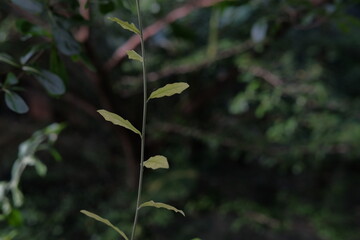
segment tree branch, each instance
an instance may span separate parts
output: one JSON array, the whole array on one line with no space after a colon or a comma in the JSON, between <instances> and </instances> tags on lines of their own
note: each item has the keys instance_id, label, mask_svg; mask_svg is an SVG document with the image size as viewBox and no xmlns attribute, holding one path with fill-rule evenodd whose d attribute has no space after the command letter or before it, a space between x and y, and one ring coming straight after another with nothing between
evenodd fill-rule
<instances>
[{"instance_id":1,"label":"tree branch","mask_svg":"<svg viewBox=\"0 0 360 240\"><path fill-rule=\"evenodd\" d=\"M144 29L143 37L144 35L144 41L153 36L166 26L175 21L184 17L188 15L193 11L199 8L203 8L211 6L215 4L227 0L193 0L174 10L169 13L162 19L156 22ZM104 67L108 72L113 68L126 56L127 56L126 51L134 49L140 44L140 40L137 36L133 36L125 43L117 49L109 60L105 63Z\"/></svg>"}]
</instances>

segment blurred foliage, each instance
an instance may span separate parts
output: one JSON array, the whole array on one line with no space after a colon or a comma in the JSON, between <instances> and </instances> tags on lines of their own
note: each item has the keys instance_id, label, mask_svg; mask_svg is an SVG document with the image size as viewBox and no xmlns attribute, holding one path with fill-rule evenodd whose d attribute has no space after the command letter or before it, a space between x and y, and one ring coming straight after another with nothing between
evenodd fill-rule
<instances>
[{"instance_id":1,"label":"blurred foliage","mask_svg":"<svg viewBox=\"0 0 360 240\"><path fill-rule=\"evenodd\" d=\"M0 221L6 221L9 225L14 227L22 225L22 217L20 213L17 209L23 205L24 201L24 197L19 187L22 175L28 166L34 166L37 173L41 176L46 176L47 168L36 155L40 151L47 151L57 160L61 160L61 156L53 147L53 146L64 126L63 124L56 124L54 123L42 130L34 132L33 136L19 145L18 157L14 163L11 170L11 178L8 182L4 181L0 182L0 204L1 208L0 217ZM16 236L16 231L12 230L4 239L12 239L13 236Z\"/></svg>"},{"instance_id":2,"label":"blurred foliage","mask_svg":"<svg viewBox=\"0 0 360 240\"><path fill-rule=\"evenodd\" d=\"M360 72L358 65L360 58L360 6L358 1L326 0L274 0L222 1L210 6L187 4L201 1L142 0L144 18L153 31L147 41L150 90L177 81L187 81L192 87L186 94L150 105L148 157L163 152L175 170L163 174L145 173L145 199L167 202L177 206L185 206L186 218L180 219L165 211L143 210L138 234L141 239L226 239L357 240L359 235L360 195L357 190L359 183L360 132L359 115ZM26 239L114 239L117 234L80 215L80 209L89 209L110 220L126 232L130 232L135 195L139 142L129 134L103 122L96 113L96 109L103 108L119 113L140 127L141 106L140 67L120 57L119 46L137 47L135 40L127 41L132 36L105 19L113 15L135 23L132 0L69 1L65 0L7 0L0 3L0 97L6 101L0 101L0 180L8 181L18 145L34 131L55 121L67 122L68 126L59 139L56 147L64 158L60 164L41 157L48 168L46 179L40 179L31 171L23 173L22 189L27 202L13 215L22 217L22 223L16 227L1 222L0 235L5 239ZM173 9L185 14L174 22L166 15L177 16ZM25 112L29 108L27 115L18 115L13 112Z\"/></svg>"}]
</instances>

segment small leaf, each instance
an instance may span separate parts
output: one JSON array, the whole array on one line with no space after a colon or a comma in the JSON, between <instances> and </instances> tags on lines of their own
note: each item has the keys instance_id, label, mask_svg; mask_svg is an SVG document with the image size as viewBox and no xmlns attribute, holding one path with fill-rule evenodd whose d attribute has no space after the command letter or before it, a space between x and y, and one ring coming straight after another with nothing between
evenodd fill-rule
<instances>
[{"instance_id":1,"label":"small leaf","mask_svg":"<svg viewBox=\"0 0 360 240\"><path fill-rule=\"evenodd\" d=\"M14 227L18 227L22 225L23 223L23 219L21 214L19 210L15 209L12 209L10 213L6 218L9 225ZM1 239L3 239L2 237Z\"/></svg>"},{"instance_id":2,"label":"small leaf","mask_svg":"<svg viewBox=\"0 0 360 240\"><path fill-rule=\"evenodd\" d=\"M61 161L62 159L62 157L58 151L54 148L50 148L49 151L49 152L56 161Z\"/></svg>"},{"instance_id":3,"label":"small leaf","mask_svg":"<svg viewBox=\"0 0 360 240\"><path fill-rule=\"evenodd\" d=\"M260 19L259 21L255 22L251 29L251 36L252 40L256 43L262 42L265 39L268 27L268 23L267 23L266 19Z\"/></svg>"},{"instance_id":4,"label":"small leaf","mask_svg":"<svg viewBox=\"0 0 360 240\"><path fill-rule=\"evenodd\" d=\"M23 56L20 58L20 62L23 64L27 63L34 55L35 54L37 50L34 48L33 48Z\"/></svg>"},{"instance_id":5,"label":"small leaf","mask_svg":"<svg viewBox=\"0 0 360 240\"><path fill-rule=\"evenodd\" d=\"M158 89L151 93L149 99L158 98L160 98L166 96L171 96L175 94L179 94L180 93L189 87L190 86L186 83L182 82L180 82L176 83L168 84L163 87Z\"/></svg>"},{"instance_id":6,"label":"small leaf","mask_svg":"<svg viewBox=\"0 0 360 240\"><path fill-rule=\"evenodd\" d=\"M55 95L60 95L64 93L65 91L65 87L63 82L61 78L57 75L49 71L45 70L41 70L40 72L41 74L37 76L36 77L36 78L40 83L48 92L49 93Z\"/></svg>"},{"instance_id":7,"label":"small leaf","mask_svg":"<svg viewBox=\"0 0 360 240\"><path fill-rule=\"evenodd\" d=\"M69 30L59 24L53 24L52 27L52 33L56 43L56 45L60 52L68 56L76 55L77 53L78 55L81 50L81 48L79 44L74 38L72 34L71 34Z\"/></svg>"},{"instance_id":8,"label":"small leaf","mask_svg":"<svg viewBox=\"0 0 360 240\"><path fill-rule=\"evenodd\" d=\"M128 240L128 238L125 233L115 226L108 220L101 217L95 214L85 210L83 210L79 211L89 217L101 222L109 226L119 233L125 240Z\"/></svg>"},{"instance_id":9,"label":"small leaf","mask_svg":"<svg viewBox=\"0 0 360 240\"><path fill-rule=\"evenodd\" d=\"M35 168L36 172L40 175L38 176L42 176L42 177L46 175L47 171L47 169L46 165L41 162L42 161L36 160L34 163Z\"/></svg>"},{"instance_id":10,"label":"small leaf","mask_svg":"<svg viewBox=\"0 0 360 240\"><path fill-rule=\"evenodd\" d=\"M14 92L6 91L5 96L5 102L8 107L15 112L22 114L28 112L29 108L28 106L23 99L19 95Z\"/></svg>"},{"instance_id":11,"label":"small leaf","mask_svg":"<svg viewBox=\"0 0 360 240\"><path fill-rule=\"evenodd\" d=\"M135 33L136 34L140 35L140 31L133 23L129 23L125 21L123 21L115 17L109 17L109 20L113 21L119 24L123 29L128 30Z\"/></svg>"},{"instance_id":12,"label":"small leaf","mask_svg":"<svg viewBox=\"0 0 360 240\"><path fill-rule=\"evenodd\" d=\"M30 48L30 50L24 55L20 57L20 60L21 64L25 64L38 52L44 49L45 47L46 49L46 45L42 44L37 44Z\"/></svg>"},{"instance_id":13,"label":"small leaf","mask_svg":"<svg viewBox=\"0 0 360 240\"><path fill-rule=\"evenodd\" d=\"M11 72L9 73L8 73L5 81L5 85L14 85L18 83L19 82L15 75Z\"/></svg>"},{"instance_id":14,"label":"small leaf","mask_svg":"<svg viewBox=\"0 0 360 240\"><path fill-rule=\"evenodd\" d=\"M149 207L164 208L168 210L174 211L179 213L183 215L184 217L185 215L185 213L183 211L176 208L170 205L162 203L156 202L155 202L151 200L151 201L146 202L141 204L139 207L139 209L143 207Z\"/></svg>"},{"instance_id":15,"label":"small leaf","mask_svg":"<svg viewBox=\"0 0 360 240\"><path fill-rule=\"evenodd\" d=\"M19 207L22 206L24 199L24 197L22 193L17 187L13 187L12 189L11 187L11 192L14 204L15 207Z\"/></svg>"},{"instance_id":16,"label":"small leaf","mask_svg":"<svg viewBox=\"0 0 360 240\"><path fill-rule=\"evenodd\" d=\"M0 53L0 62L2 62L6 63L15 67L20 67L20 65L9 55L4 53Z\"/></svg>"},{"instance_id":17,"label":"small leaf","mask_svg":"<svg viewBox=\"0 0 360 240\"><path fill-rule=\"evenodd\" d=\"M38 69L28 66L22 66L22 70L29 73L33 74L37 74L40 75L41 73Z\"/></svg>"},{"instance_id":18,"label":"small leaf","mask_svg":"<svg viewBox=\"0 0 360 240\"><path fill-rule=\"evenodd\" d=\"M140 131L135 128L129 121L124 119L118 115L114 113L112 113L106 110L98 110L97 112L103 116L105 120L112 122L113 124L121 126L130 130L141 136L141 135Z\"/></svg>"},{"instance_id":19,"label":"small leaf","mask_svg":"<svg viewBox=\"0 0 360 240\"><path fill-rule=\"evenodd\" d=\"M169 165L166 157L159 155L152 157L148 159L148 160L144 162L144 166L148 168L155 169L163 168L168 169L169 167Z\"/></svg>"},{"instance_id":20,"label":"small leaf","mask_svg":"<svg viewBox=\"0 0 360 240\"><path fill-rule=\"evenodd\" d=\"M129 50L131 51L127 51L127 56L128 54L129 59L131 59L141 62L143 62L143 58L136 52L133 50Z\"/></svg>"}]
</instances>

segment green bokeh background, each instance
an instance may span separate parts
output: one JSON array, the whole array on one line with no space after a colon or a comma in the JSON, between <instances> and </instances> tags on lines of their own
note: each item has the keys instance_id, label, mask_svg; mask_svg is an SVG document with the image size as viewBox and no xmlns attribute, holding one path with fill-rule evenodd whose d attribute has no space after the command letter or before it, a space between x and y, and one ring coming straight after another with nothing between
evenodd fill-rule
<instances>
[{"instance_id":1,"label":"green bokeh background","mask_svg":"<svg viewBox=\"0 0 360 240\"><path fill-rule=\"evenodd\" d=\"M360 161L360 120L359 116L360 70L360 6L357 1L295 0L277 0L225 1L206 7L196 5L197 1L142 0L144 26L150 26L175 9L195 6L189 13L174 22L169 22L146 41L150 91L169 83L180 81L188 82L191 87L182 94L149 102L146 157L161 154L169 158L170 170L145 171L143 199L169 203L185 211L186 216L158 209L144 209L140 215L138 239L179 240L198 238L205 240L273 240L358 240L360 232ZM0 222L0 239L69 240L76 239L107 240L120 238L115 231L81 214L80 209L92 211L106 218L130 235L135 203L140 141L136 135L106 122L96 113L96 109L111 109L140 128L142 109L141 65L125 58L112 68L105 65L117 48L125 43L133 35L106 19L112 15L136 24L132 1L101 0L88 2L89 20L80 15L78 1L17 0L0 2L0 51L18 60L36 46L41 53L28 63L33 67L51 70L62 78L67 88L63 96L53 97L30 75L5 63L0 62L0 83L4 82L9 71L19 77L20 94L31 108L27 114L20 115L10 110L4 101L0 100L0 181L10 180L12 165L16 158L19 144L29 138L33 132L55 122L67 123L55 146L63 159L57 162L46 150L36 155L48 167L47 175L41 178L32 167L23 173L20 186L26 201ZM88 28L89 34L82 43L78 37L81 27ZM41 12L34 11L32 4L43 7Z\"/></svg>"}]
</instances>

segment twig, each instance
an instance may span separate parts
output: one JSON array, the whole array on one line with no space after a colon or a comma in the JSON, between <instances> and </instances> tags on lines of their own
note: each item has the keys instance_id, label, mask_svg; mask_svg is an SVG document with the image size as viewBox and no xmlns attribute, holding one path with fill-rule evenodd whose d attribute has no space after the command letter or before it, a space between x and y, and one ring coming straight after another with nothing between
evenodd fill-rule
<instances>
[{"instance_id":1,"label":"twig","mask_svg":"<svg viewBox=\"0 0 360 240\"><path fill-rule=\"evenodd\" d=\"M226 0L194 0L196 1L191 1L176 9L172 11L168 14L162 19L156 22L144 29L143 34L144 41L153 36L166 26L173 22L186 16L196 9L201 8L208 7L220 2L224 1ZM108 72L117 65L123 58L127 56L126 51L134 49L140 44L140 39L135 36L133 36L124 44L117 49L109 60L105 63L104 67Z\"/></svg>"}]
</instances>

